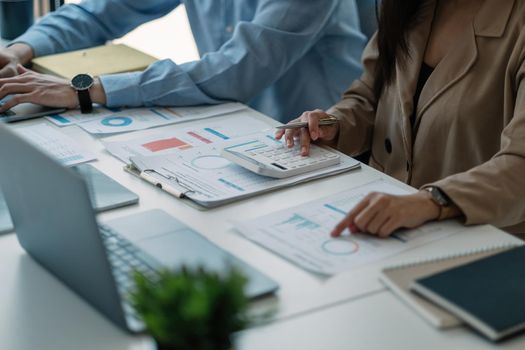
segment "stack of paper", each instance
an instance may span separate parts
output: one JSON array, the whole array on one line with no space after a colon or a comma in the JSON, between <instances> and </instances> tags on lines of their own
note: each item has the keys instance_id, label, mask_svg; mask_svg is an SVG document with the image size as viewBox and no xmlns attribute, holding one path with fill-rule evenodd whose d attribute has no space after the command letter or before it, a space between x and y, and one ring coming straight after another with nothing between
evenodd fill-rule
<instances>
[{"instance_id":1,"label":"stack of paper","mask_svg":"<svg viewBox=\"0 0 525 350\"><path fill-rule=\"evenodd\" d=\"M142 156L132 157L130 170L157 186L178 197L185 197L204 207L214 207L281 188L288 187L308 181L349 171L360 167L360 162L340 153L341 160L340 164L284 179L276 179L255 174L229 161L221 156L222 148L220 144L210 144L163 156L146 157ZM273 132L263 133L268 137L273 138Z\"/></svg>"},{"instance_id":2,"label":"stack of paper","mask_svg":"<svg viewBox=\"0 0 525 350\"><path fill-rule=\"evenodd\" d=\"M76 110L48 117L47 119L58 126L78 125L91 134L115 134L147 129L160 126L203 119L235 112L247 108L243 104L237 103L228 103L219 105L192 107L168 108L155 107L147 108L115 109L109 109L99 106L95 107L93 113L87 114L83 114Z\"/></svg>"},{"instance_id":3,"label":"stack of paper","mask_svg":"<svg viewBox=\"0 0 525 350\"><path fill-rule=\"evenodd\" d=\"M255 133L270 128L270 126L261 120L247 116L239 116L221 120L211 119L188 127L162 131L150 135L132 138L121 141L103 141L107 151L117 158L129 165L131 157L141 156L145 157L150 156L164 156L176 152L190 149L204 145L215 144L221 143L233 138Z\"/></svg>"}]
</instances>

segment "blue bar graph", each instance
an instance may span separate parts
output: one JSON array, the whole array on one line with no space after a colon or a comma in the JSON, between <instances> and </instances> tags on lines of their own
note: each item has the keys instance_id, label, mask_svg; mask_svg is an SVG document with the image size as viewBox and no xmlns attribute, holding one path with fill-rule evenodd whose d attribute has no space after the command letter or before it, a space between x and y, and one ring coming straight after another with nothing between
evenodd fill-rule
<instances>
[{"instance_id":1,"label":"blue bar graph","mask_svg":"<svg viewBox=\"0 0 525 350\"><path fill-rule=\"evenodd\" d=\"M317 229L321 227L320 225L296 213L293 215L288 219L279 224L279 226L284 225L295 225L295 226L297 230L306 229L313 230Z\"/></svg>"}]
</instances>

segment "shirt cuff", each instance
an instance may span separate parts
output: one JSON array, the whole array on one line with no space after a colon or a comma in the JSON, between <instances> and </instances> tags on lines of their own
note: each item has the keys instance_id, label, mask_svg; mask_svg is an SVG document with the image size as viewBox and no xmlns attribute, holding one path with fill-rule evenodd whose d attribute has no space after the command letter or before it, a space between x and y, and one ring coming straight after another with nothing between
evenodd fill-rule
<instances>
[{"instance_id":1,"label":"shirt cuff","mask_svg":"<svg viewBox=\"0 0 525 350\"><path fill-rule=\"evenodd\" d=\"M133 72L129 73L125 73L99 76L99 78L106 95L106 106L111 107L135 107L142 106L143 103L140 91L141 72Z\"/></svg>"},{"instance_id":2,"label":"shirt cuff","mask_svg":"<svg viewBox=\"0 0 525 350\"><path fill-rule=\"evenodd\" d=\"M52 39L50 39L48 35L42 33L35 29L30 29L25 33L12 41L7 45L10 46L17 43L23 43L28 45L32 48L34 57L38 57L48 55L55 53L55 47L53 44Z\"/></svg>"},{"instance_id":3,"label":"shirt cuff","mask_svg":"<svg viewBox=\"0 0 525 350\"><path fill-rule=\"evenodd\" d=\"M430 187L437 187L447 196L451 203L450 204L456 206L460 211L463 216L463 224L467 225L480 224L484 223L483 218L476 215L476 210L472 206L468 199L459 191L457 189L452 180L448 177L437 181L433 183L426 184L420 187L420 191Z\"/></svg>"}]
</instances>

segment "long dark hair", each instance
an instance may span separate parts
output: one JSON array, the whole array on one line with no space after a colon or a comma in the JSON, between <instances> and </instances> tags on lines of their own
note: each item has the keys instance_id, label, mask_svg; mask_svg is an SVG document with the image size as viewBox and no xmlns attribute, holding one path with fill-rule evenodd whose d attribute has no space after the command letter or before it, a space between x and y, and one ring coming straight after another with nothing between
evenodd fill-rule
<instances>
[{"instance_id":1,"label":"long dark hair","mask_svg":"<svg viewBox=\"0 0 525 350\"><path fill-rule=\"evenodd\" d=\"M402 63L410 54L407 43L407 32L416 21L418 13L422 4L427 0L380 0L381 4L376 0L376 13L378 21L378 34L377 39L379 54L377 67L375 73L374 90L375 94L379 99L384 87L392 82L395 76L395 66L398 61Z\"/></svg>"}]
</instances>

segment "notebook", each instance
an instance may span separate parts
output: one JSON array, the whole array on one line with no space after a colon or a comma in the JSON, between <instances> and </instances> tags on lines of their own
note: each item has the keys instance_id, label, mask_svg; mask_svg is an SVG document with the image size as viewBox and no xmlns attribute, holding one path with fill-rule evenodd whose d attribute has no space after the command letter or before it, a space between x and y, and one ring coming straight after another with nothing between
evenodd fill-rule
<instances>
[{"instance_id":1,"label":"notebook","mask_svg":"<svg viewBox=\"0 0 525 350\"><path fill-rule=\"evenodd\" d=\"M87 73L94 76L144 70L157 59L140 51L123 44L112 44L86 49L39 57L32 60L32 69L41 73L50 74L68 79L72 79L76 75L82 73Z\"/></svg>"},{"instance_id":2,"label":"notebook","mask_svg":"<svg viewBox=\"0 0 525 350\"><path fill-rule=\"evenodd\" d=\"M498 246L469 251L465 253L446 256L433 259L428 259L389 267L383 270L380 275L380 281L384 284L398 297L410 307L412 308L429 323L438 328L450 328L460 325L462 321L449 312L439 307L420 296L410 291L410 285L417 279L477 260L515 247L518 245L509 244Z\"/></svg>"},{"instance_id":3,"label":"notebook","mask_svg":"<svg viewBox=\"0 0 525 350\"><path fill-rule=\"evenodd\" d=\"M516 333L525 330L525 246L521 246L466 264L416 280L411 285L411 289L447 310L492 341L497 341Z\"/></svg>"},{"instance_id":4,"label":"notebook","mask_svg":"<svg viewBox=\"0 0 525 350\"><path fill-rule=\"evenodd\" d=\"M83 164L71 168L85 178L88 185L89 193L96 211L101 212L138 203L139 199L137 195L118 183L89 164ZM13 231L13 226L8 208L0 190L0 234Z\"/></svg>"}]
</instances>

